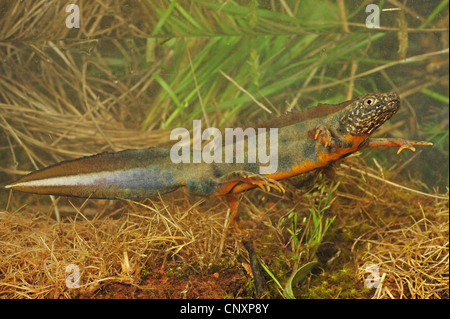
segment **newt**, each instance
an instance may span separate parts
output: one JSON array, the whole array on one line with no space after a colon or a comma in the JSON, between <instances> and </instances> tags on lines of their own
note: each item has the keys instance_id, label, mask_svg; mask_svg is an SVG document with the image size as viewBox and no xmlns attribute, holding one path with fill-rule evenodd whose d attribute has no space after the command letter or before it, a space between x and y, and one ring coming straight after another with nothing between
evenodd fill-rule
<instances>
[{"instance_id":1,"label":"newt","mask_svg":"<svg viewBox=\"0 0 450 319\"><path fill-rule=\"evenodd\" d=\"M280 116L260 126L274 127L278 128L278 170L274 173L262 175L258 171L259 163L190 163L173 163L170 159L170 148L151 147L146 149L135 149L116 152L106 152L91 156L66 161L32 172L5 188L30 193L104 199L133 199L153 197L171 192L181 187L186 187L189 194L212 197L224 196L228 202L232 211L232 220L237 222L238 212L236 194L257 187L267 191L274 189L284 193L284 188L279 181L326 166L347 156L368 147L397 147L399 152L405 149L415 150L415 145L432 145L432 143L388 138L369 138L373 132L396 113L400 105L400 99L397 93L368 93L337 105L321 104L314 108Z\"/></svg>"},{"instance_id":2,"label":"newt","mask_svg":"<svg viewBox=\"0 0 450 319\"><path fill-rule=\"evenodd\" d=\"M6 188L29 193L70 196L105 199L128 199L153 197L171 192L185 186L190 194L212 197L225 196L231 210L231 220L238 232L245 235L238 222L239 215L237 194L257 187L267 191L274 189L284 193L285 189L279 181L329 165L367 147L398 147L398 153L404 149L415 150L415 145L433 145L428 142L411 141L395 138L370 138L372 132L393 116L400 107L400 99L396 93L368 93L337 105L320 104L314 108L281 116L270 121L261 126L278 129L278 169L272 174L259 174L260 163L250 163L248 151L244 153L244 163L175 163L171 161L169 148L152 147L147 149L106 152L95 155L62 162L28 174ZM264 289L264 280L253 246L252 240L247 236L243 236L242 241L249 254L250 262L254 277L257 296L261 296Z\"/></svg>"}]
</instances>

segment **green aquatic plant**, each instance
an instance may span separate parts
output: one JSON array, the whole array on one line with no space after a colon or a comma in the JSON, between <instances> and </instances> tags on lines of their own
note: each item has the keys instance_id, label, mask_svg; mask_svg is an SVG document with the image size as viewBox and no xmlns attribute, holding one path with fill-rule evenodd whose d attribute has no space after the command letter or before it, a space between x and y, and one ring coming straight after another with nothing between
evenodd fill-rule
<instances>
[{"instance_id":1,"label":"green aquatic plant","mask_svg":"<svg viewBox=\"0 0 450 319\"><path fill-rule=\"evenodd\" d=\"M289 220L291 226L286 229L290 235L289 241L291 245L293 253L289 256L293 266L291 272L284 286L280 282L275 275L265 263L262 263L262 267L272 279L276 285L279 292L284 298L291 299L295 299L294 287L309 275L313 268L319 264L315 257L316 250L322 242L335 218L335 216L331 217L324 216L330 208L335 199L333 196L340 183L332 183L328 186L326 181L320 181L314 185L313 189L304 195L304 198L308 200L310 204L309 211L310 213L309 218L305 217L300 223L298 212L292 209L288 212L287 217L281 219L279 226L283 227L286 221Z\"/></svg>"}]
</instances>

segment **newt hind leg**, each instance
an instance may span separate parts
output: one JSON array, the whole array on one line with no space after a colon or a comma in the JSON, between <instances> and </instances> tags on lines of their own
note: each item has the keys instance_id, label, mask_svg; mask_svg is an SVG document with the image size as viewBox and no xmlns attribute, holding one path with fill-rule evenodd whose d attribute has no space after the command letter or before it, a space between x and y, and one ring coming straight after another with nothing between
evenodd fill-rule
<instances>
[{"instance_id":1,"label":"newt hind leg","mask_svg":"<svg viewBox=\"0 0 450 319\"><path fill-rule=\"evenodd\" d=\"M238 234L242 235L241 239L244 246L248 253L251 268L255 285L256 298L261 298L266 290L266 284L262 272L258 258L254 249L253 241L250 237L247 231L242 228L239 222L239 201L234 194L225 196L225 197L230 208L231 212L230 216L231 222L233 226Z\"/></svg>"},{"instance_id":2,"label":"newt hind leg","mask_svg":"<svg viewBox=\"0 0 450 319\"><path fill-rule=\"evenodd\" d=\"M242 228L239 222L239 208L238 210L239 205L239 201L236 197L235 195L226 195L225 197L227 201L228 205L230 209L230 220L233 227L236 231L237 233L242 234L248 235L248 232Z\"/></svg>"},{"instance_id":3,"label":"newt hind leg","mask_svg":"<svg viewBox=\"0 0 450 319\"><path fill-rule=\"evenodd\" d=\"M244 171L235 171L221 177L218 181L219 186L217 190L212 196L224 196L231 210L230 220L237 234L241 235L241 240L248 253L251 268L255 285L256 293L256 297L261 298L266 290L266 286L262 271L256 254L254 248L253 241L250 237L247 231L242 228L239 222L239 201L236 197L236 194L248 188L257 187L268 192L272 188L284 193L285 191L284 187L277 181L262 175Z\"/></svg>"},{"instance_id":4,"label":"newt hind leg","mask_svg":"<svg viewBox=\"0 0 450 319\"><path fill-rule=\"evenodd\" d=\"M246 188L257 187L264 191L269 192L272 188L282 193L286 192L285 191L284 187L277 181L273 179L257 174L245 171L235 171L221 177L219 181L221 185L217 192L214 196L218 196L237 193L234 188L240 184L245 184L250 186Z\"/></svg>"}]
</instances>

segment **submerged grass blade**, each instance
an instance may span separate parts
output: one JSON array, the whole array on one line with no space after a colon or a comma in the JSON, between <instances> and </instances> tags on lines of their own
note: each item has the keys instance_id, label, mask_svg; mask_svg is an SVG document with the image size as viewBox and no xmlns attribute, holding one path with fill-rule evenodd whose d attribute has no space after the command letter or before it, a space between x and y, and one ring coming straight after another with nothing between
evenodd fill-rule
<instances>
[{"instance_id":1,"label":"submerged grass blade","mask_svg":"<svg viewBox=\"0 0 450 319\"><path fill-rule=\"evenodd\" d=\"M292 273L292 274L289 278L284 289L284 296L288 299L294 299L295 297L293 290L293 287L299 283L301 281L306 278L306 277L312 270L315 267L319 264L317 261L313 261L304 265Z\"/></svg>"}]
</instances>

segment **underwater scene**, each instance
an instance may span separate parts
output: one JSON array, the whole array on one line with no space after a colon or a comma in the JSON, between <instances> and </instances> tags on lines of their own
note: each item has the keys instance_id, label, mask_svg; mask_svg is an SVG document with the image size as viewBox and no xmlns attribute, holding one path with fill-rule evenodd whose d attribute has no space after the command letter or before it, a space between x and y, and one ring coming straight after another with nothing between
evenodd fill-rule
<instances>
[{"instance_id":1,"label":"underwater scene","mask_svg":"<svg viewBox=\"0 0 450 319\"><path fill-rule=\"evenodd\" d=\"M87 298L178 299L448 299L449 196L449 1L409 1L217 0L183 0L0 1L0 298L83 299ZM215 309L215 313L243 312L270 313L270 308L259 307ZM173 310L178 314L206 313L209 309L186 305Z\"/></svg>"}]
</instances>

